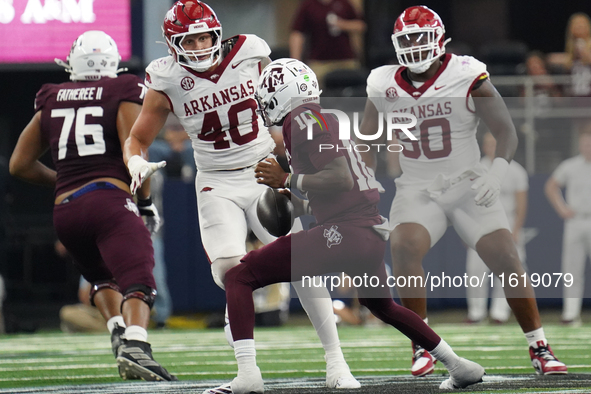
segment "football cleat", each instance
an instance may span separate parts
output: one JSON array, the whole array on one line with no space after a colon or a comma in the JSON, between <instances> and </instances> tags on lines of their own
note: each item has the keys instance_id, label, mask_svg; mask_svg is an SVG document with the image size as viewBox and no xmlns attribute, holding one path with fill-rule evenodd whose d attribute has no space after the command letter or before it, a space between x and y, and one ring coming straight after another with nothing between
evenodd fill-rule
<instances>
[{"instance_id":1,"label":"football cleat","mask_svg":"<svg viewBox=\"0 0 591 394\"><path fill-rule=\"evenodd\" d=\"M124 336L125 332L125 327L122 327L115 323L114 328L111 334L111 344L113 353L115 357L116 359L117 357L120 346L124 344L125 340Z\"/></svg>"},{"instance_id":2,"label":"football cleat","mask_svg":"<svg viewBox=\"0 0 591 394\"><path fill-rule=\"evenodd\" d=\"M566 365L558 360L554 355L549 345L543 341L538 341L536 349L530 345L529 351L533 367L538 375L568 374Z\"/></svg>"},{"instance_id":3,"label":"football cleat","mask_svg":"<svg viewBox=\"0 0 591 394\"><path fill-rule=\"evenodd\" d=\"M353 389L360 388L361 385L355 378L351 373L349 367L345 361L338 362L327 362L326 385L328 388L341 389Z\"/></svg>"},{"instance_id":4,"label":"football cleat","mask_svg":"<svg viewBox=\"0 0 591 394\"><path fill-rule=\"evenodd\" d=\"M230 383L228 383L215 388L205 390L202 394L260 394L264 393L264 384L260 370L257 366L256 369L247 373L240 374Z\"/></svg>"},{"instance_id":5,"label":"football cleat","mask_svg":"<svg viewBox=\"0 0 591 394\"><path fill-rule=\"evenodd\" d=\"M421 377L432 373L434 369L434 365L437 361L430 353L420 346L412 342L413 354L411 372L413 376Z\"/></svg>"},{"instance_id":6,"label":"football cleat","mask_svg":"<svg viewBox=\"0 0 591 394\"><path fill-rule=\"evenodd\" d=\"M484 368L478 364L464 358L460 358L457 364L453 367L449 369L450 377L442 382L439 388L449 390L466 388L467 386L481 382L485 372Z\"/></svg>"},{"instance_id":7,"label":"football cleat","mask_svg":"<svg viewBox=\"0 0 591 394\"><path fill-rule=\"evenodd\" d=\"M179 380L153 359L151 347L149 343L135 340L127 340L119 349L117 360L120 375L123 379L128 380L142 379L148 381L175 381Z\"/></svg>"},{"instance_id":8,"label":"football cleat","mask_svg":"<svg viewBox=\"0 0 591 394\"><path fill-rule=\"evenodd\" d=\"M215 388L205 390L202 394L233 394L230 383L228 383Z\"/></svg>"}]
</instances>

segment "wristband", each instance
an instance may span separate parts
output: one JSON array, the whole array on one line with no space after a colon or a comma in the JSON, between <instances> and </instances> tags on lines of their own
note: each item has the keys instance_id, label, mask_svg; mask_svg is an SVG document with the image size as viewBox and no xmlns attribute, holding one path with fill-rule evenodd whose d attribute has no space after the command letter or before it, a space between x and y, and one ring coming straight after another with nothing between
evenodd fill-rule
<instances>
[{"instance_id":1,"label":"wristband","mask_svg":"<svg viewBox=\"0 0 591 394\"><path fill-rule=\"evenodd\" d=\"M292 174L290 173L286 173L282 181L281 186L284 188L290 188L291 186L291 182Z\"/></svg>"},{"instance_id":2,"label":"wristband","mask_svg":"<svg viewBox=\"0 0 591 394\"><path fill-rule=\"evenodd\" d=\"M145 199L140 199L138 198L137 202L137 206L140 207L146 207L152 205L152 201L151 196Z\"/></svg>"}]
</instances>

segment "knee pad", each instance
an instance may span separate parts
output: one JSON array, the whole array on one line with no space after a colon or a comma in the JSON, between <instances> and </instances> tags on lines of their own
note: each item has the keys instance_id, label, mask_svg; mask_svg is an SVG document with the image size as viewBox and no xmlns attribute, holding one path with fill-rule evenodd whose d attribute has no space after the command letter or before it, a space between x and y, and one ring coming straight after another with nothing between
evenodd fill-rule
<instances>
[{"instance_id":1,"label":"knee pad","mask_svg":"<svg viewBox=\"0 0 591 394\"><path fill-rule=\"evenodd\" d=\"M137 284L129 287L124 295L123 300L121 305L121 309L126 301L132 298L140 299L146 303L149 307L151 309L154 303L157 294L157 290L145 285Z\"/></svg>"},{"instance_id":2,"label":"knee pad","mask_svg":"<svg viewBox=\"0 0 591 394\"><path fill-rule=\"evenodd\" d=\"M97 292L104 289L111 289L115 291L120 292L120 288L119 287L114 279L110 279L112 280L91 283L92 284L89 296L90 303L92 306L96 306L94 303L94 297Z\"/></svg>"}]
</instances>

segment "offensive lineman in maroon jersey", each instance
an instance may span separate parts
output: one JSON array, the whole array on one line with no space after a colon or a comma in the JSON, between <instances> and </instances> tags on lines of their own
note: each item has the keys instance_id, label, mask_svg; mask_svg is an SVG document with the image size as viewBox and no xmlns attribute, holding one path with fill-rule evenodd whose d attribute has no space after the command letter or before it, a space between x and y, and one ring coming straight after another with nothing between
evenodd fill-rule
<instances>
[{"instance_id":1,"label":"offensive lineman in maroon jersey","mask_svg":"<svg viewBox=\"0 0 591 394\"><path fill-rule=\"evenodd\" d=\"M35 100L35 114L20 136L10 161L10 174L33 183L55 187L54 224L58 237L73 258L74 263L86 280L92 284L91 301L101 312L111 333L112 346L122 378L154 381L177 380L153 359L146 330L156 293L156 286L152 272L154 265L153 250L150 233L157 231L160 224L158 213L149 196L149 185L145 186L138 195L138 206L133 202L129 188L130 178L122 156L122 145L141 109L145 88L140 78L131 74L117 75L120 58L116 44L111 37L101 31L87 31L74 41L67 62L55 60L70 73L72 82L43 85ZM55 171L43 165L38 159L47 149L51 150Z\"/></svg>"}]
</instances>

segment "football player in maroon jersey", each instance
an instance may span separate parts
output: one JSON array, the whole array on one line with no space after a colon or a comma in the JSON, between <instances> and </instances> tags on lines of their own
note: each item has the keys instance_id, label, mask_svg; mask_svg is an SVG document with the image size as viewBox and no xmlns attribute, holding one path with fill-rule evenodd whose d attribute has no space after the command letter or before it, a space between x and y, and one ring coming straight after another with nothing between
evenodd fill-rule
<instances>
[{"instance_id":1,"label":"football player in maroon jersey","mask_svg":"<svg viewBox=\"0 0 591 394\"><path fill-rule=\"evenodd\" d=\"M314 124L311 139L307 132L308 120L315 118L320 114L318 81L312 70L298 59L279 59L268 65L260 77L256 95L262 116L267 126L282 125L285 146L293 173L287 175L274 159L268 159L258 164L254 172L258 182L276 188L295 188L306 193L309 200L302 200L290 194L297 216L311 212L317 221L312 229L290 234L246 255L240 264L226 272L226 294L233 338L235 342L238 376L229 384L216 389L236 393L263 393L263 381L256 363L256 354L254 342L254 307L251 294L255 289L273 283L336 272L346 272L349 276L373 278L378 284L358 287L359 301L378 317L429 349L437 355L450 372L450 378L442 383L442 388L462 388L481 381L485 371L480 365L457 356L449 346L413 312L396 304L392 299L387 285L387 276L383 260L389 229L387 220L380 216L377 206L379 201L378 184L351 146L352 140L339 140L339 125L333 116L324 116L321 123ZM340 146L341 149L322 151L321 145ZM215 389L205 393L221 393Z\"/></svg>"},{"instance_id":2,"label":"football player in maroon jersey","mask_svg":"<svg viewBox=\"0 0 591 394\"><path fill-rule=\"evenodd\" d=\"M115 41L103 31L87 31L74 41L67 62L57 60L71 75L72 82L43 85L36 97L35 114L21 134L10 160L10 174L33 183L55 187L54 224L58 237L73 258L74 263L86 280L92 284L91 303L97 306L107 322L112 337L112 346L122 378L156 381L177 379L153 359L146 329L150 318L150 311L156 296L156 287L153 275L154 259L150 231L156 232L160 224L158 213L151 201L147 183L138 193L138 205L133 202L129 187L130 177L122 157L122 147L141 108L146 88L139 77L129 74L117 76L120 57ZM48 168L38 160L49 148L56 170Z\"/></svg>"}]
</instances>

